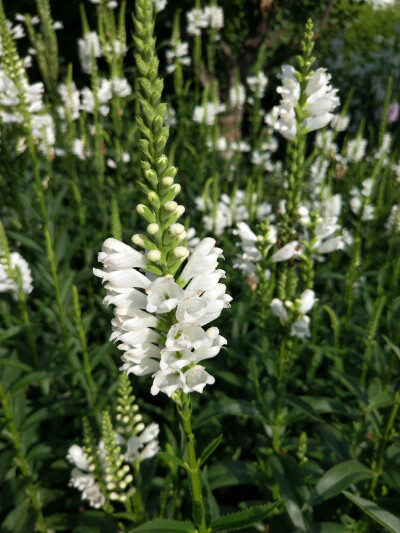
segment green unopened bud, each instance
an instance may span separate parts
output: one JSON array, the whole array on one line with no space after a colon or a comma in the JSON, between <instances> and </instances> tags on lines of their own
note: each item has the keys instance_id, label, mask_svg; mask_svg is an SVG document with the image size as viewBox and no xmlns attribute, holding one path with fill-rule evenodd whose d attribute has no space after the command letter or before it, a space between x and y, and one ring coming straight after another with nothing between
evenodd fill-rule
<instances>
[{"instance_id":1,"label":"green unopened bud","mask_svg":"<svg viewBox=\"0 0 400 533\"><path fill-rule=\"evenodd\" d=\"M149 222L151 223L155 222L156 218L154 214L146 205L142 204L138 204L136 208L137 212L142 216Z\"/></svg>"},{"instance_id":2,"label":"green unopened bud","mask_svg":"<svg viewBox=\"0 0 400 533\"><path fill-rule=\"evenodd\" d=\"M178 216L178 217L182 216L185 211L185 207L182 205L178 205L176 209L176 213Z\"/></svg>"},{"instance_id":3,"label":"green unopened bud","mask_svg":"<svg viewBox=\"0 0 400 533\"><path fill-rule=\"evenodd\" d=\"M144 174L147 180L151 182L154 182L154 179L157 183L157 176L156 172L152 169L150 169L145 171L144 170Z\"/></svg>"},{"instance_id":4,"label":"green unopened bud","mask_svg":"<svg viewBox=\"0 0 400 533\"><path fill-rule=\"evenodd\" d=\"M174 201L169 201L164 204L164 209L168 212L172 213L173 212L177 210L178 204Z\"/></svg>"},{"instance_id":5,"label":"green unopened bud","mask_svg":"<svg viewBox=\"0 0 400 533\"><path fill-rule=\"evenodd\" d=\"M173 184L174 183L174 179L172 177L168 176L165 176L161 181L162 186L166 188L170 188Z\"/></svg>"},{"instance_id":6,"label":"green unopened bud","mask_svg":"<svg viewBox=\"0 0 400 533\"><path fill-rule=\"evenodd\" d=\"M152 223L147 226L147 230L150 235L154 235L159 232L160 229L158 224L154 223Z\"/></svg>"},{"instance_id":7,"label":"green unopened bud","mask_svg":"<svg viewBox=\"0 0 400 533\"><path fill-rule=\"evenodd\" d=\"M185 227L181 224L177 223L175 223L170 226L169 230L172 236L179 236L185 231Z\"/></svg>"},{"instance_id":8,"label":"green unopened bud","mask_svg":"<svg viewBox=\"0 0 400 533\"><path fill-rule=\"evenodd\" d=\"M135 429L137 433L141 432L145 427L144 423L139 423L136 427Z\"/></svg>"},{"instance_id":9,"label":"green unopened bud","mask_svg":"<svg viewBox=\"0 0 400 533\"><path fill-rule=\"evenodd\" d=\"M178 240L181 241L185 240L187 236L187 232L185 230L183 233L178 236Z\"/></svg>"},{"instance_id":10,"label":"green unopened bud","mask_svg":"<svg viewBox=\"0 0 400 533\"><path fill-rule=\"evenodd\" d=\"M179 246L175 248L174 247L173 254L174 256L179 259L183 259L187 257L189 254L189 249L183 246Z\"/></svg>"},{"instance_id":11,"label":"green unopened bud","mask_svg":"<svg viewBox=\"0 0 400 533\"><path fill-rule=\"evenodd\" d=\"M115 492L111 492L109 495L110 500L119 500L119 495Z\"/></svg>"},{"instance_id":12,"label":"green unopened bud","mask_svg":"<svg viewBox=\"0 0 400 533\"><path fill-rule=\"evenodd\" d=\"M130 474L128 474L125 478L125 482L128 484L132 482L133 480L133 476Z\"/></svg>"},{"instance_id":13,"label":"green unopened bud","mask_svg":"<svg viewBox=\"0 0 400 533\"><path fill-rule=\"evenodd\" d=\"M167 137L163 136L165 135L161 135L159 136L158 136L155 142L155 145L156 151L162 151L164 148L167 142Z\"/></svg>"},{"instance_id":14,"label":"green unopened bud","mask_svg":"<svg viewBox=\"0 0 400 533\"><path fill-rule=\"evenodd\" d=\"M163 125L164 121L164 117L161 115L159 115L155 117L153 121L153 127L155 130L159 130Z\"/></svg>"},{"instance_id":15,"label":"green unopened bud","mask_svg":"<svg viewBox=\"0 0 400 533\"><path fill-rule=\"evenodd\" d=\"M166 168L168 163L168 159L166 155L163 155L157 159L156 163L157 169L159 172L163 172Z\"/></svg>"},{"instance_id":16,"label":"green unopened bud","mask_svg":"<svg viewBox=\"0 0 400 533\"><path fill-rule=\"evenodd\" d=\"M170 177L175 177L178 171L177 167L173 166L170 166L166 171L166 175Z\"/></svg>"},{"instance_id":17,"label":"green unopened bud","mask_svg":"<svg viewBox=\"0 0 400 533\"><path fill-rule=\"evenodd\" d=\"M149 203L157 209L160 207L160 201L159 197L157 193L153 191L151 191L147 196Z\"/></svg>"},{"instance_id":18,"label":"green unopened bud","mask_svg":"<svg viewBox=\"0 0 400 533\"><path fill-rule=\"evenodd\" d=\"M158 250L150 250L147 254L147 258L151 261L156 263L160 261L162 256L161 252Z\"/></svg>"},{"instance_id":19,"label":"green unopened bud","mask_svg":"<svg viewBox=\"0 0 400 533\"><path fill-rule=\"evenodd\" d=\"M176 183L171 187L173 190L175 195L176 195L181 192L181 185L177 183Z\"/></svg>"},{"instance_id":20,"label":"green unopened bud","mask_svg":"<svg viewBox=\"0 0 400 533\"><path fill-rule=\"evenodd\" d=\"M142 235L140 234L134 234L131 239L133 243L139 246L145 247L145 240L144 240Z\"/></svg>"}]
</instances>

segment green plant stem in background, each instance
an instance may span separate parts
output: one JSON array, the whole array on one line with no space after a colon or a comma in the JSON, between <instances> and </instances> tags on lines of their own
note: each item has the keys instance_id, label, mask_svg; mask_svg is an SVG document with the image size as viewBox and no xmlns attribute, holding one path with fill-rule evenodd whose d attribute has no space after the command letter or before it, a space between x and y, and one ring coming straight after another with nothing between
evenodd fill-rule
<instances>
[{"instance_id":1,"label":"green plant stem in background","mask_svg":"<svg viewBox=\"0 0 400 533\"><path fill-rule=\"evenodd\" d=\"M37 489L32 480L32 471L24 452L24 449L21 438L14 419L13 412L9 401L11 397L9 393L5 391L0 380L0 400L3 410L4 416L9 438L13 444L16 454L17 464L24 478L27 482L27 493L32 506L36 513L36 528L41 533L49 533L43 514L41 500Z\"/></svg>"},{"instance_id":2,"label":"green plant stem in background","mask_svg":"<svg viewBox=\"0 0 400 533\"><path fill-rule=\"evenodd\" d=\"M96 399L94 389L94 385L91 368L88 352L87 348L86 337L82 322L78 291L76 286L73 284L73 296L75 316L75 320L77 325L82 354L83 358L84 369L86 376L88 391L89 400L90 400L89 404L92 409L96 407Z\"/></svg>"},{"instance_id":3,"label":"green plant stem in background","mask_svg":"<svg viewBox=\"0 0 400 533\"><path fill-rule=\"evenodd\" d=\"M205 511L203 499L202 488L199 466L195 450L195 437L192 430L191 421L191 415L192 411L190 395L179 390L176 396L177 408L182 421L182 426L184 430L188 465L186 469L189 476L191 485L192 507L192 511L193 519L199 533L207 533L208 529L206 525L205 516Z\"/></svg>"}]
</instances>

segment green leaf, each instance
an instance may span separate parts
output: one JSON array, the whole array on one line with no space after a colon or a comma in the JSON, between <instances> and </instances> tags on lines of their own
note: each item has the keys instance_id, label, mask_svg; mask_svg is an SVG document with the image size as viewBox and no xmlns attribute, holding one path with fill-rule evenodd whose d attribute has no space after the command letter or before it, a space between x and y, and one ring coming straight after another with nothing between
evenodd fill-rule
<instances>
[{"instance_id":1,"label":"green leaf","mask_svg":"<svg viewBox=\"0 0 400 533\"><path fill-rule=\"evenodd\" d=\"M74 528L73 532L76 533L118 533L118 528L115 522L111 516L106 515L100 511L94 511L90 510L84 512L79 515L79 524Z\"/></svg>"},{"instance_id":2,"label":"green leaf","mask_svg":"<svg viewBox=\"0 0 400 533\"><path fill-rule=\"evenodd\" d=\"M293 459L289 457L285 461L284 458L272 457L268 464L272 469L279 486L280 491L284 499L285 506L291 520L297 530L303 533L307 533L307 529L304 516L301 509L301 505L298 499L298 495L294 489L299 483L299 478L301 481L301 475L297 465ZM294 474L296 481L291 478Z\"/></svg>"},{"instance_id":3,"label":"green leaf","mask_svg":"<svg viewBox=\"0 0 400 533\"><path fill-rule=\"evenodd\" d=\"M256 468L252 463L241 461L222 461L208 468L207 473L207 477L209 485L212 490L223 487L242 485L254 485L258 483L259 474Z\"/></svg>"},{"instance_id":4,"label":"green leaf","mask_svg":"<svg viewBox=\"0 0 400 533\"><path fill-rule=\"evenodd\" d=\"M395 345L384 335L383 336L383 337L390 348L392 349L399 359L400 361L400 348Z\"/></svg>"},{"instance_id":5,"label":"green leaf","mask_svg":"<svg viewBox=\"0 0 400 533\"><path fill-rule=\"evenodd\" d=\"M377 409L390 406L394 403L394 396L388 392L382 391L370 400L370 402L366 408L365 411L367 414L375 409Z\"/></svg>"},{"instance_id":6,"label":"green leaf","mask_svg":"<svg viewBox=\"0 0 400 533\"><path fill-rule=\"evenodd\" d=\"M384 509L379 506L373 502L352 494L346 491L343 491L343 494L351 501L356 505L373 520L380 524L392 533L400 533L400 519Z\"/></svg>"},{"instance_id":7,"label":"green leaf","mask_svg":"<svg viewBox=\"0 0 400 533\"><path fill-rule=\"evenodd\" d=\"M154 520L147 522L138 527L131 530L127 533L146 533L150 532L157 533L195 533L196 531L195 527L192 523L187 521L163 520Z\"/></svg>"},{"instance_id":8,"label":"green leaf","mask_svg":"<svg viewBox=\"0 0 400 533\"><path fill-rule=\"evenodd\" d=\"M256 506L234 513L217 518L211 522L211 528L213 533L221 533L243 529L256 523L266 518L277 506L280 502L278 501L271 504L268 504Z\"/></svg>"},{"instance_id":9,"label":"green leaf","mask_svg":"<svg viewBox=\"0 0 400 533\"><path fill-rule=\"evenodd\" d=\"M318 523L314 524L311 533L349 533L349 531L348 527L344 525L339 523L327 522L320 522L322 523Z\"/></svg>"},{"instance_id":10,"label":"green leaf","mask_svg":"<svg viewBox=\"0 0 400 533\"><path fill-rule=\"evenodd\" d=\"M212 454L214 452L221 442L223 436L221 433L220 435L211 441L206 447L203 451L199 459L199 467L201 467L205 462Z\"/></svg>"},{"instance_id":11,"label":"green leaf","mask_svg":"<svg viewBox=\"0 0 400 533\"><path fill-rule=\"evenodd\" d=\"M23 325L19 325L17 326L13 326L7 329L3 332L0 335L0 344L3 344L6 340L22 333L22 331L28 327ZM6 364L2 362L1 364Z\"/></svg>"},{"instance_id":12,"label":"green leaf","mask_svg":"<svg viewBox=\"0 0 400 533\"><path fill-rule=\"evenodd\" d=\"M203 410L199 416L195 420L193 424L194 429L215 416L247 416L255 419L262 420L263 418L259 410L249 402L241 400L227 398L209 403L207 408Z\"/></svg>"},{"instance_id":13,"label":"green leaf","mask_svg":"<svg viewBox=\"0 0 400 533\"><path fill-rule=\"evenodd\" d=\"M170 462L182 467L182 468L187 469L188 465L180 458L172 454L165 452L160 452L158 453L158 457L165 460L167 463Z\"/></svg>"},{"instance_id":14,"label":"green leaf","mask_svg":"<svg viewBox=\"0 0 400 533\"><path fill-rule=\"evenodd\" d=\"M355 460L346 460L336 465L327 471L320 479L312 492L308 503L311 505L315 505L335 496L345 489L361 480L372 478L374 474L372 471L362 464Z\"/></svg>"}]
</instances>

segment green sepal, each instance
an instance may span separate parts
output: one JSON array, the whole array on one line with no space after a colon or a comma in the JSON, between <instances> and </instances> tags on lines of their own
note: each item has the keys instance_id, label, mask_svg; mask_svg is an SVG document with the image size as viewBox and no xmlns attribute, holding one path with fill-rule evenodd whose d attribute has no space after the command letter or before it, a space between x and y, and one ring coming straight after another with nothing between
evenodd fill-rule
<instances>
[{"instance_id":1,"label":"green sepal","mask_svg":"<svg viewBox=\"0 0 400 533\"><path fill-rule=\"evenodd\" d=\"M151 191L152 193L152 189L151 189L144 183L140 181L137 182L137 183L141 188L146 195L148 195Z\"/></svg>"},{"instance_id":2,"label":"green sepal","mask_svg":"<svg viewBox=\"0 0 400 533\"><path fill-rule=\"evenodd\" d=\"M153 263L150 263L146 265L145 270L155 274L158 276L162 276L163 274L162 269L157 266Z\"/></svg>"},{"instance_id":3,"label":"green sepal","mask_svg":"<svg viewBox=\"0 0 400 533\"><path fill-rule=\"evenodd\" d=\"M149 127L145 124L144 120L140 117L137 117L136 120L138 126L142 134L143 135L151 142L153 138L153 134Z\"/></svg>"},{"instance_id":4,"label":"green sepal","mask_svg":"<svg viewBox=\"0 0 400 533\"><path fill-rule=\"evenodd\" d=\"M164 202L165 203L172 200L178 195L181 190L181 188L180 187L176 187L177 184L173 184L173 185L164 191L160 191L162 192L160 193L163 198Z\"/></svg>"},{"instance_id":5,"label":"green sepal","mask_svg":"<svg viewBox=\"0 0 400 533\"><path fill-rule=\"evenodd\" d=\"M269 504L256 506L234 513L217 518L211 522L211 529L213 533L220 533L233 531L243 529L263 520L279 505L280 501Z\"/></svg>"},{"instance_id":6,"label":"green sepal","mask_svg":"<svg viewBox=\"0 0 400 533\"><path fill-rule=\"evenodd\" d=\"M154 157L150 152L150 142L145 139L140 139L139 142L141 149L146 157L148 158L150 162L153 162L154 158Z\"/></svg>"},{"instance_id":7,"label":"green sepal","mask_svg":"<svg viewBox=\"0 0 400 533\"><path fill-rule=\"evenodd\" d=\"M139 246L148 250L158 250L157 246L147 235L143 234L135 234L138 235L143 240L143 244L138 243L132 240L133 243L137 246Z\"/></svg>"},{"instance_id":8,"label":"green sepal","mask_svg":"<svg viewBox=\"0 0 400 533\"><path fill-rule=\"evenodd\" d=\"M163 225L164 230L167 229L181 217L182 215L176 212L173 212L169 217L165 217L166 214L161 213L161 218Z\"/></svg>"},{"instance_id":9,"label":"green sepal","mask_svg":"<svg viewBox=\"0 0 400 533\"><path fill-rule=\"evenodd\" d=\"M195 527L192 523L187 521L165 520L153 520L143 524L140 526L135 528L128 531L128 533L192 533L196 533Z\"/></svg>"},{"instance_id":10,"label":"green sepal","mask_svg":"<svg viewBox=\"0 0 400 533\"><path fill-rule=\"evenodd\" d=\"M221 434L210 442L204 449L198 461L199 468L203 465L208 458L212 455L221 442L222 440L223 435L221 432Z\"/></svg>"},{"instance_id":11,"label":"green sepal","mask_svg":"<svg viewBox=\"0 0 400 533\"><path fill-rule=\"evenodd\" d=\"M150 223L155 223L156 221L156 217L154 213L149 209L149 207L143 204L138 204L144 206L142 212L141 212L137 210L138 214L144 218L144 219Z\"/></svg>"}]
</instances>

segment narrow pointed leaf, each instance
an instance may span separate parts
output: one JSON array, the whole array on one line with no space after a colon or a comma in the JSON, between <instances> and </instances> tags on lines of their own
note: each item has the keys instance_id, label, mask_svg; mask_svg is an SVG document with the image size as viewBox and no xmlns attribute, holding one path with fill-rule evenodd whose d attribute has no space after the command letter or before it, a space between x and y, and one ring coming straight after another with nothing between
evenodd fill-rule
<instances>
[{"instance_id":1,"label":"narrow pointed leaf","mask_svg":"<svg viewBox=\"0 0 400 533\"><path fill-rule=\"evenodd\" d=\"M173 520L154 520L145 523L140 526L129 531L128 533L191 533L195 533L196 530L194 525L190 522L177 521Z\"/></svg>"},{"instance_id":2,"label":"narrow pointed leaf","mask_svg":"<svg viewBox=\"0 0 400 533\"><path fill-rule=\"evenodd\" d=\"M343 494L356 505L373 520L377 522L385 528L392 533L400 533L400 519L388 511L382 508L375 503L345 491L343 491Z\"/></svg>"},{"instance_id":3,"label":"narrow pointed leaf","mask_svg":"<svg viewBox=\"0 0 400 533\"><path fill-rule=\"evenodd\" d=\"M330 469L321 477L310 496L309 503L311 505L315 505L335 496L352 485L362 480L372 478L373 476L373 472L365 466L357 461L353 460L347 460L336 465Z\"/></svg>"},{"instance_id":4,"label":"narrow pointed leaf","mask_svg":"<svg viewBox=\"0 0 400 533\"><path fill-rule=\"evenodd\" d=\"M180 458L172 454L165 452L159 452L158 455L159 458L163 459L167 462L171 462L176 464L176 465L180 466L185 469L186 469L188 465Z\"/></svg>"},{"instance_id":5,"label":"narrow pointed leaf","mask_svg":"<svg viewBox=\"0 0 400 533\"><path fill-rule=\"evenodd\" d=\"M193 424L194 429L215 416L245 416L253 418L253 419L262 420L262 416L259 410L249 402L241 400L227 398L209 403L208 405L195 420Z\"/></svg>"},{"instance_id":6,"label":"narrow pointed leaf","mask_svg":"<svg viewBox=\"0 0 400 533\"><path fill-rule=\"evenodd\" d=\"M223 436L221 433L217 438L213 439L206 447L203 451L199 459L199 467L201 467L212 454L214 452L221 442Z\"/></svg>"},{"instance_id":7,"label":"narrow pointed leaf","mask_svg":"<svg viewBox=\"0 0 400 533\"><path fill-rule=\"evenodd\" d=\"M287 465L284 461L284 458L272 457L269 462L269 464L279 485L280 491L283 497L286 509L292 522L300 533L306 533L307 529L306 522L301 509L302 504L299 500L298 495L294 489L296 484L290 476L296 473L296 477L301 477L295 472L296 466L290 457Z\"/></svg>"},{"instance_id":8,"label":"narrow pointed leaf","mask_svg":"<svg viewBox=\"0 0 400 533\"><path fill-rule=\"evenodd\" d=\"M278 501L270 504L255 506L238 512L223 516L216 519L211 522L211 528L213 533L221 533L243 529L263 520L275 509L280 502Z\"/></svg>"}]
</instances>

